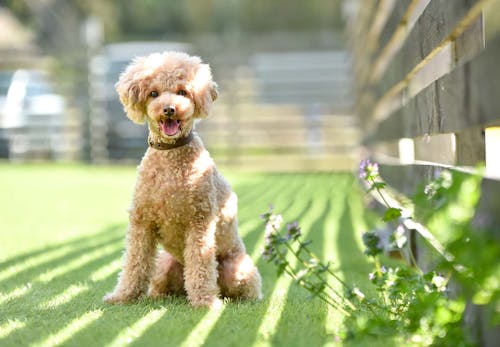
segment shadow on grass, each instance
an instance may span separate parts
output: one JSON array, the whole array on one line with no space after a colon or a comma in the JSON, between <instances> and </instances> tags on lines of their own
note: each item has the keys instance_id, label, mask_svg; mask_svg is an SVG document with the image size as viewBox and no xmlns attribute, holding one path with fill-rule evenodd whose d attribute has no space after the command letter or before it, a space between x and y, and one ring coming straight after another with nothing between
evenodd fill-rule
<instances>
[{"instance_id":1,"label":"shadow on grass","mask_svg":"<svg viewBox=\"0 0 500 347\"><path fill-rule=\"evenodd\" d=\"M100 240L100 239L109 237L109 234L115 232L115 234L118 230L122 230L123 226L112 226L106 229L95 233L77 237L71 239L67 241L60 242L35 250L29 251L0 262L0 272L12 266L18 265L25 261L37 256L46 254L53 251L57 250L63 247L69 247L80 246L84 243L95 242Z\"/></svg>"},{"instance_id":2,"label":"shadow on grass","mask_svg":"<svg viewBox=\"0 0 500 347\"><path fill-rule=\"evenodd\" d=\"M345 207L339 222L342 227L339 231L337 238L337 249L340 269L343 273L346 283L356 285L367 284L368 280L368 275L372 268L372 266L363 252L359 243L360 235L356 235L359 231L354 227L353 214L358 218L363 218L363 211L352 210L352 204L349 197L346 196Z\"/></svg>"},{"instance_id":3,"label":"shadow on grass","mask_svg":"<svg viewBox=\"0 0 500 347\"><path fill-rule=\"evenodd\" d=\"M51 260L47 261L43 261L35 265L27 267L25 270L15 273L15 276L9 276L7 280L3 281L0 287L2 292L7 293L23 285L35 285L31 282L41 274L42 274L64 266L74 260L84 256L89 253L97 251L103 247L109 245L116 244L118 245L124 238L121 234L120 236L100 237L98 242L91 238L92 239L81 240L79 245L72 245L70 250L66 253ZM113 232L109 230L106 232Z\"/></svg>"},{"instance_id":4,"label":"shadow on grass","mask_svg":"<svg viewBox=\"0 0 500 347\"><path fill-rule=\"evenodd\" d=\"M3 298L1 304L4 313L0 319L0 325L6 320L23 322L23 326L9 334L2 336L0 344L5 345L24 345L39 342L41 337L51 335L67 324L71 319L76 318L88 311L90 306L96 306L92 301L88 301L89 297L95 296L99 283L90 282L89 278L95 271L120 257L123 247L118 241L124 238L124 226L116 225L105 229L100 232L64 242L33 252L41 256L45 250L48 254L58 247L69 247L67 253L52 260L40 263L30 267L18 275L11 277L2 284ZM71 286L82 288L78 294L68 299L60 298L60 303L56 302L46 307L41 307L40 303L50 301L64 293ZM13 295L4 289L10 290L14 288L14 292L21 288L19 294ZM22 264L26 257L16 257ZM17 264L8 260L14 268ZM86 297L85 301L81 301L80 297Z\"/></svg>"}]
</instances>

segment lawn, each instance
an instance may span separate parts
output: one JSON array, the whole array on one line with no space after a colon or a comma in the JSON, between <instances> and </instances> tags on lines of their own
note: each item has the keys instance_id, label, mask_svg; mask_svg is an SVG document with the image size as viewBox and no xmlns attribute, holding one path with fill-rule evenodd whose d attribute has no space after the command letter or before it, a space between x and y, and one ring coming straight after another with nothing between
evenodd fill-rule
<instances>
[{"instance_id":1,"label":"lawn","mask_svg":"<svg viewBox=\"0 0 500 347\"><path fill-rule=\"evenodd\" d=\"M264 300L260 302L229 302L219 311L191 308L183 298L172 298L156 301L146 299L130 305L115 306L102 303L102 296L115 285L123 249L127 217L126 210L130 201L135 178L135 169L128 167L90 167L75 165L18 165L0 164L0 346L53 346L57 345L78 346L124 345L143 346L317 346L334 345L343 317L317 300L310 300L308 294L285 277L276 279L274 267L266 263L260 256L264 239L263 224L259 217L272 202L277 212L282 212L285 221L299 220L307 239L313 240L313 249L322 258L331 260L343 277L363 287L370 267L362 253L360 238L362 232L370 228L376 219L362 207L363 196L352 174L258 174L223 172L239 196L239 214L240 230L248 250L262 272Z\"/></svg>"}]
</instances>

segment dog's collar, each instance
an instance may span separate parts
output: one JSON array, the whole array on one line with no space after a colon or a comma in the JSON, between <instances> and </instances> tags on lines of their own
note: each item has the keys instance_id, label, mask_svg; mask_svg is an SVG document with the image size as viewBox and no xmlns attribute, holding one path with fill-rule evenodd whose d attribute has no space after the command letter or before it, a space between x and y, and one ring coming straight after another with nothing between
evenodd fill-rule
<instances>
[{"instance_id":1,"label":"dog's collar","mask_svg":"<svg viewBox=\"0 0 500 347\"><path fill-rule=\"evenodd\" d=\"M156 142L151 139L151 137L148 137L148 145L152 148L153 148L157 150L168 150L176 148L181 147L188 144L192 141L194 137L193 132L191 132L185 137L184 137L177 139L174 143L170 143Z\"/></svg>"}]
</instances>

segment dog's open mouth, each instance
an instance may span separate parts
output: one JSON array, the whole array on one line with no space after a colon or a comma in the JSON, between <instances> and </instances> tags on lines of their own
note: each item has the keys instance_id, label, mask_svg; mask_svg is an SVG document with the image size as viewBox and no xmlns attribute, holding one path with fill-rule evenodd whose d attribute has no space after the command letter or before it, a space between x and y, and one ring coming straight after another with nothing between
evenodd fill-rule
<instances>
[{"instance_id":1,"label":"dog's open mouth","mask_svg":"<svg viewBox=\"0 0 500 347\"><path fill-rule=\"evenodd\" d=\"M160 120L159 122L159 126L163 133L168 136L172 136L176 134L180 131L181 127L181 122L182 121L174 119L168 118L165 120Z\"/></svg>"}]
</instances>

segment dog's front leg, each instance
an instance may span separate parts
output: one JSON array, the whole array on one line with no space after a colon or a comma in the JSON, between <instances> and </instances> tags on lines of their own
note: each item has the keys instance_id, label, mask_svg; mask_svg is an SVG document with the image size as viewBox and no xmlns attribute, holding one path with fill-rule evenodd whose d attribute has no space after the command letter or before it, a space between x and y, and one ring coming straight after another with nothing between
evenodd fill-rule
<instances>
[{"instance_id":1,"label":"dog's front leg","mask_svg":"<svg viewBox=\"0 0 500 347\"><path fill-rule=\"evenodd\" d=\"M138 298L146 292L154 265L156 250L156 240L154 234L150 229L138 224L131 222L127 235L126 246L126 251L123 260L123 268L116 287L113 292L107 294L103 299L109 303L123 303L131 301Z\"/></svg>"},{"instance_id":2,"label":"dog's front leg","mask_svg":"<svg viewBox=\"0 0 500 347\"><path fill-rule=\"evenodd\" d=\"M213 308L221 307L222 301L218 298L219 290L217 283L217 271L216 252L215 235L216 225L215 218L208 222L208 226L206 221L192 224L186 236L184 255L184 269L185 287L190 303L195 306L201 306Z\"/></svg>"}]
</instances>

